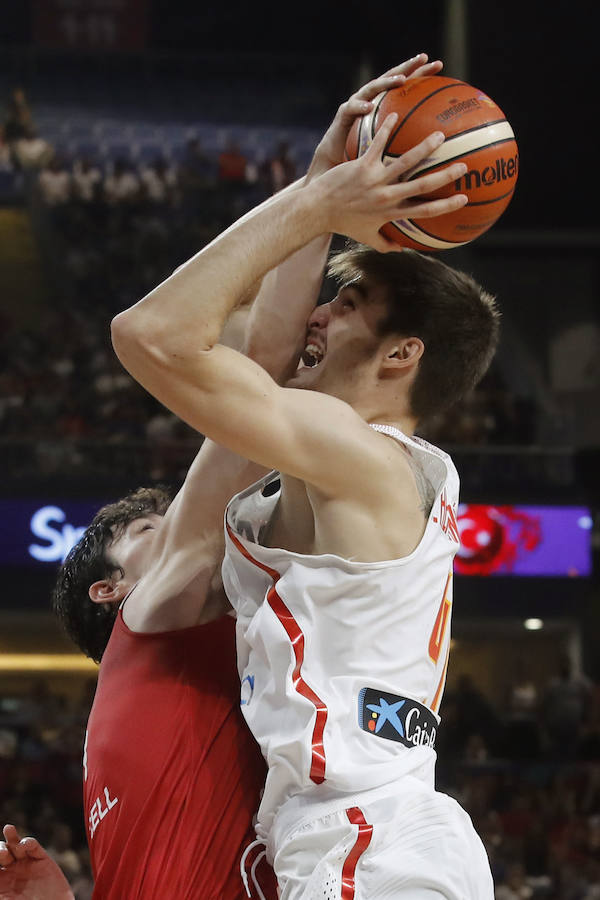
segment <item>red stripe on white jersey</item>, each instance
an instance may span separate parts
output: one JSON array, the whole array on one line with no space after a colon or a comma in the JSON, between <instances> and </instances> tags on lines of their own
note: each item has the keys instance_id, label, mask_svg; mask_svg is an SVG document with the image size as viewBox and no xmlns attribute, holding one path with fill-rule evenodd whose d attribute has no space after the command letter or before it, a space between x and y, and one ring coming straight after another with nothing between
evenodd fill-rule
<instances>
[{"instance_id":1,"label":"red stripe on white jersey","mask_svg":"<svg viewBox=\"0 0 600 900\"><path fill-rule=\"evenodd\" d=\"M341 900L352 900L355 896L355 872L357 864L361 856L369 846L372 836L373 830L373 826L367 823L362 812L357 806L346 810L348 820L353 824L358 825L358 836L344 863L342 870L342 883Z\"/></svg>"},{"instance_id":2,"label":"red stripe on white jersey","mask_svg":"<svg viewBox=\"0 0 600 900\"><path fill-rule=\"evenodd\" d=\"M446 676L449 660L449 653L450 647L448 646L446 653L445 661L439 683L430 708L437 714L438 712L441 700L441 693L445 684Z\"/></svg>"},{"instance_id":3,"label":"red stripe on white jersey","mask_svg":"<svg viewBox=\"0 0 600 900\"><path fill-rule=\"evenodd\" d=\"M296 662L292 676L294 689L313 704L316 710L316 717L312 736L310 778L314 783L319 784L325 780L326 760L324 748L324 730L328 714L327 706L303 679L301 671L304 660L305 641L303 632L289 609L279 595L273 585L268 591L267 600L290 639ZM280 574L252 557L227 524L228 535L238 550L243 556L270 576L275 583L280 578Z\"/></svg>"}]
</instances>

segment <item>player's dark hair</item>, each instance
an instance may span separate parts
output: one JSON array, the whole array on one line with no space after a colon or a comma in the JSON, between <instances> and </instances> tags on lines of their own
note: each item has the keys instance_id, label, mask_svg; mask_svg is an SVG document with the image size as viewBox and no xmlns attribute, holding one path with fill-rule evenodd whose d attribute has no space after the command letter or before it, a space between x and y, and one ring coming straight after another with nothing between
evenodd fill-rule
<instances>
[{"instance_id":1,"label":"player's dark hair","mask_svg":"<svg viewBox=\"0 0 600 900\"><path fill-rule=\"evenodd\" d=\"M381 253L361 245L353 245L335 255L329 263L328 271L341 285L361 277L388 288L388 314L380 323L378 331L382 337L391 334L420 337L425 347L410 394L411 411L420 423L451 407L478 383L488 368L498 343L500 314L493 296L485 291L470 275L452 268L435 258L408 249L398 253Z\"/></svg>"},{"instance_id":2,"label":"player's dark hair","mask_svg":"<svg viewBox=\"0 0 600 900\"><path fill-rule=\"evenodd\" d=\"M117 569L107 559L107 550L112 541L120 535L131 521L153 513L164 515L172 499L169 490L162 487L139 488L117 501L106 505L99 510L79 541L73 547L59 570L52 596L53 609L67 633L86 655L99 663L107 645L118 609L118 604L95 603L90 599L88 591L94 582L110 578Z\"/></svg>"}]
</instances>

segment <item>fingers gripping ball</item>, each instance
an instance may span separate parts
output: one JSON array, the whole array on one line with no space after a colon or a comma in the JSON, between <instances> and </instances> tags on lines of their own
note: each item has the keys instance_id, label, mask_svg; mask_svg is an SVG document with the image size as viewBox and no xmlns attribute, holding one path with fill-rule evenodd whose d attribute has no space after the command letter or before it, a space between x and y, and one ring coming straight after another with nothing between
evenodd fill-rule
<instances>
[{"instance_id":1,"label":"fingers gripping ball","mask_svg":"<svg viewBox=\"0 0 600 900\"><path fill-rule=\"evenodd\" d=\"M398 121L386 146L384 161L397 158L434 131L442 131L446 137L445 142L405 177L411 179L437 171L450 163L463 162L469 167L467 173L458 180L432 193L431 198L447 197L456 192L467 194L469 203L456 211L430 219L404 219L388 223L382 230L386 237L404 246L426 251L436 251L454 248L470 242L489 229L506 209L513 195L518 174L518 150L512 127L497 104L481 91L462 81L442 76L426 76L407 80L402 86L384 92L374 99L372 111L354 121L346 143L346 157L352 160L367 150L381 124L390 113L398 112Z\"/></svg>"}]
</instances>

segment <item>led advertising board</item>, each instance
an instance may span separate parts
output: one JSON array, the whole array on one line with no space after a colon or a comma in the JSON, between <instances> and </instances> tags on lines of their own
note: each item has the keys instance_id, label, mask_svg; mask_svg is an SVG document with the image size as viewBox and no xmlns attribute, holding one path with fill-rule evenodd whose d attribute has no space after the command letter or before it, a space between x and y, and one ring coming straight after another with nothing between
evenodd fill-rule
<instances>
[{"instance_id":1,"label":"led advertising board","mask_svg":"<svg viewBox=\"0 0 600 900\"><path fill-rule=\"evenodd\" d=\"M590 509L582 506L460 504L457 511L457 523L461 544L455 560L456 575L507 576L586 577L592 572L591 536L592 520ZM98 509L107 501L103 500L40 500L19 498L0 500L0 566L43 567L60 564Z\"/></svg>"}]
</instances>

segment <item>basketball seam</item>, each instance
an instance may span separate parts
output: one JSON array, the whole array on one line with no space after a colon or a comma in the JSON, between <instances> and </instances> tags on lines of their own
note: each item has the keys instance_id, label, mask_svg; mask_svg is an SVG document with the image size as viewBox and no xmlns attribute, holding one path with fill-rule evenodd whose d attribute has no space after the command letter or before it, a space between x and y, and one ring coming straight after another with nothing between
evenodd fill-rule
<instances>
[{"instance_id":1,"label":"basketball seam","mask_svg":"<svg viewBox=\"0 0 600 900\"><path fill-rule=\"evenodd\" d=\"M425 168L420 169L405 180L409 182L431 172L442 169L442 167L450 165L457 160L462 160L478 152L483 149L488 149L508 143L514 140L511 138L494 142L488 145L479 146L467 151L462 152L456 156L450 157ZM386 153L386 157L392 155Z\"/></svg>"},{"instance_id":2,"label":"basketball seam","mask_svg":"<svg viewBox=\"0 0 600 900\"><path fill-rule=\"evenodd\" d=\"M499 196L492 199L479 201L470 201L464 206L468 207L488 205L499 202L511 196L514 192L515 188L513 187L512 189L504 194Z\"/></svg>"},{"instance_id":3,"label":"basketball seam","mask_svg":"<svg viewBox=\"0 0 600 900\"><path fill-rule=\"evenodd\" d=\"M404 119L400 122L387 143L392 143L408 119L428 100L432 97L446 90L454 89L459 85L471 88L472 86L457 80L450 84L439 87L423 98L408 112ZM372 118L374 123L376 116ZM377 111L379 111L380 102ZM387 96L387 91L384 96Z\"/></svg>"},{"instance_id":4,"label":"basketball seam","mask_svg":"<svg viewBox=\"0 0 600 900\"><path fill-rule=\"evenodd\" d=\"M364 118L365 117L361 116L358 127L357 136L356 154L356 158L360 158L361 138L362 130L364 126Z\"/></svg>"},{"instance_id":5,"label":"basketball seam","mask_svg":"<svg viewBox=\"0 0 600 900\"><path fill-rule=\"evenodd\" d=\"M386 96L388 92L384 92L381 96L374 111L373 112L371 120L371 140L373 140L376 132L375 125L379 112L382 103ZM385 155L385 149L384 152Z\"/></svg>"},{"instance_id":6,"label":"basketball seam","mask_svg":"<svg viewBox=\"0 0 600 900\"><path fill-rule=\"evenodd\" d=\"M497 125L505 123L509 124L505 118L485 123L481 125L473 127L449 136L444 140L444 145L447 146L454 140L487 128L491 126ZM512 141L516 141L513 133L513 137L508 137L490 144L483 144L476 148L476 150L485 149L489 147ZM399 158L404 154L392 152L386 149L385 156L392 158Z\"/></svg>"},{"instance_id":7,"label":"basketball seam","mask_svg":"<svg viewBox=\"0 0 600 900\"><path fill-rule=\"evenodd\" d=\"M427 231L418 224L412 219L408 219L413 227L417 229L420 233L441 243L445 243L449 245L459 245L470 242L468 241L452 241L445 237L441 237ZM407 233L398 225L397 221L390 221L388 224L393 226L404 235L417 243L421 243L423 247L432 250L431 246L423 242L419 242L417 238Z\"/></svg>"}]
</instances>

